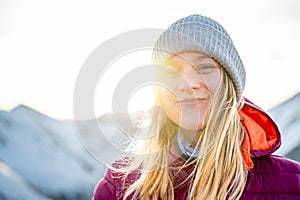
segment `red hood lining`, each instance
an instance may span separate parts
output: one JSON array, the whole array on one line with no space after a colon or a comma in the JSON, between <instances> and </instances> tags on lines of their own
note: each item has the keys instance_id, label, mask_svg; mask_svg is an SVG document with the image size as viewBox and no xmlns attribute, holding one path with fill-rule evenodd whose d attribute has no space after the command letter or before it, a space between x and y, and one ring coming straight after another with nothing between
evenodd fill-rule
<instances>
[{"instance_id":1,"label":"red hood lining","mask_svg":"<svg viewBox=\"0 0 300 200\"><path fill-rule=\"evenodd\" d=\"M244 157L246 163L246 167L250 169L253 168L253 163L250 157L257 157L266 155L272 153L279 147L280 143L280 134L277 126L273 120L268 116L268 114L245 98L245 103L239 113L244 130L245 134L242 146L243 157Z\"/></svg>"}]
</instances>

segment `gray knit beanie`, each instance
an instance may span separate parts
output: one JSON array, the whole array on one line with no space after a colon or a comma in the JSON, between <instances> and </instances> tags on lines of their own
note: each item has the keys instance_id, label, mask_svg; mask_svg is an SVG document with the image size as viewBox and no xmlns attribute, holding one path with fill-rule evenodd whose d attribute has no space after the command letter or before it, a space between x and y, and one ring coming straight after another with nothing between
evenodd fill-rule
<instances>
[{"instance_id":1,"label":"gray knit beanie","mask_svg":"<svg viewBox=\"0 0 300 200\"><path fill-rule=\"evenodd\" d=\"M160 37L155 45L153 52L153 56L154 62L161 64L174 54L186 51L194 51L203 53L216 59L224 68L231 78L234 84L237 95L238 102L242 102L242 94L244 89L246 77L245 69L238 53L229 35L223 27L217 22L209 18L200 15L194 14L178 20L169 27Z\"/></svg>"}]
</instances>

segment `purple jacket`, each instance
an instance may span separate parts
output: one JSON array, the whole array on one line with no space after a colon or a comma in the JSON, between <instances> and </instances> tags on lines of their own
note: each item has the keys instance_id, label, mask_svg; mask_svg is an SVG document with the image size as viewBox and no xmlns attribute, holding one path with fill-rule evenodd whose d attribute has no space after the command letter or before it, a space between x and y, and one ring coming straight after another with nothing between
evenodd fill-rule
<instances>
[{"instance_id":1,"label":"purple jacket","mask_svg":"<svg viewBox=\"0 0 300 200\"><path fill-rule=\"evenodd\" d=\"M300 200L300 163L278 156L271 154L280 147L281 140L279 131L276 125L268 115L249 101L247 99L240 113L241 118L245 133L245 137L242 145L243 155L249 169L248 178L241 200L280 200L284 199L291 200ZM119 200L123 199L125 188L139 178L139 171L132 173L124 179L122 175L109 169L105 173L105 177L101 179L95 188L93 200ZM191 165L178 173L170 171L174 186L175 200L184 200L187 196L187 192L191 182L187 181L183 184L182 183L187 177L192 169ZM169 159L172 159L172 166L181 166L185 161L182 157L171 151Z\"/></svg>"}]
</instances>

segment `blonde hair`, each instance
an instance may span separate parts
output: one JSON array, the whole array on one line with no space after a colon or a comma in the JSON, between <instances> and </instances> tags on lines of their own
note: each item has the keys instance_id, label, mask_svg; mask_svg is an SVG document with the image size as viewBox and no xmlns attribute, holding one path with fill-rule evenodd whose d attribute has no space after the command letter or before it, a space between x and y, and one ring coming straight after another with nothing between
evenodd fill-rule
<instances>
[{"instance_id":1,"label":"blonde hair","mask_svg":"<svg viewBox=\"0 0 300 200\"><path fill-rule=\"evenodd\" d=\"M188 193L188 199L240 199L246 183L247 171L244 167L244 160L241 151L241 145L244 134L238 112L238 104L233 83L222 67L222 75L220 83L215 96L212 99L206 127L202 130L196 145L195 149L201 147L200 153L194 164L194 169L188 178L193 178ZM149 138L143 142L139 149L134 149L139 151L139 153L126 168L127 174L134 170L139 169L142 175L126 190L124 200L131 196L145 200L155 199L174 200L174 186L169 171L169 159L170 149L172 142L178 131L179 127L167 117L166 117L161 109L154 109L152 117L152 122L149 134ZM186 162L177 170L181 170L186 166L191 165L191 162ZM158 94L157 101L159 102L160 94Z\"/></svg>"}]
</instances>

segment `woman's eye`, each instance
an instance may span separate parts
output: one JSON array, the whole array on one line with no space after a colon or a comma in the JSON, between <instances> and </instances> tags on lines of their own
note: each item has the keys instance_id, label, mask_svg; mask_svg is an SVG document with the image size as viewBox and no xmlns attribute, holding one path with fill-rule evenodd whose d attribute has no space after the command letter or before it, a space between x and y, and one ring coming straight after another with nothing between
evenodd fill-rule
<instances>
[{"instance_id":1,"label":"woman's eye","mask_svg":"<svg viewBox=\"0 0 300 200\"><path fill-rule=\"evenodd\" d=\"M201 65L197 67L197 71L200 73L205 73L203 74L208 73L209 73L215 70L216 68L216 66L212 65Z\"/></svg>"}]
</instances>

